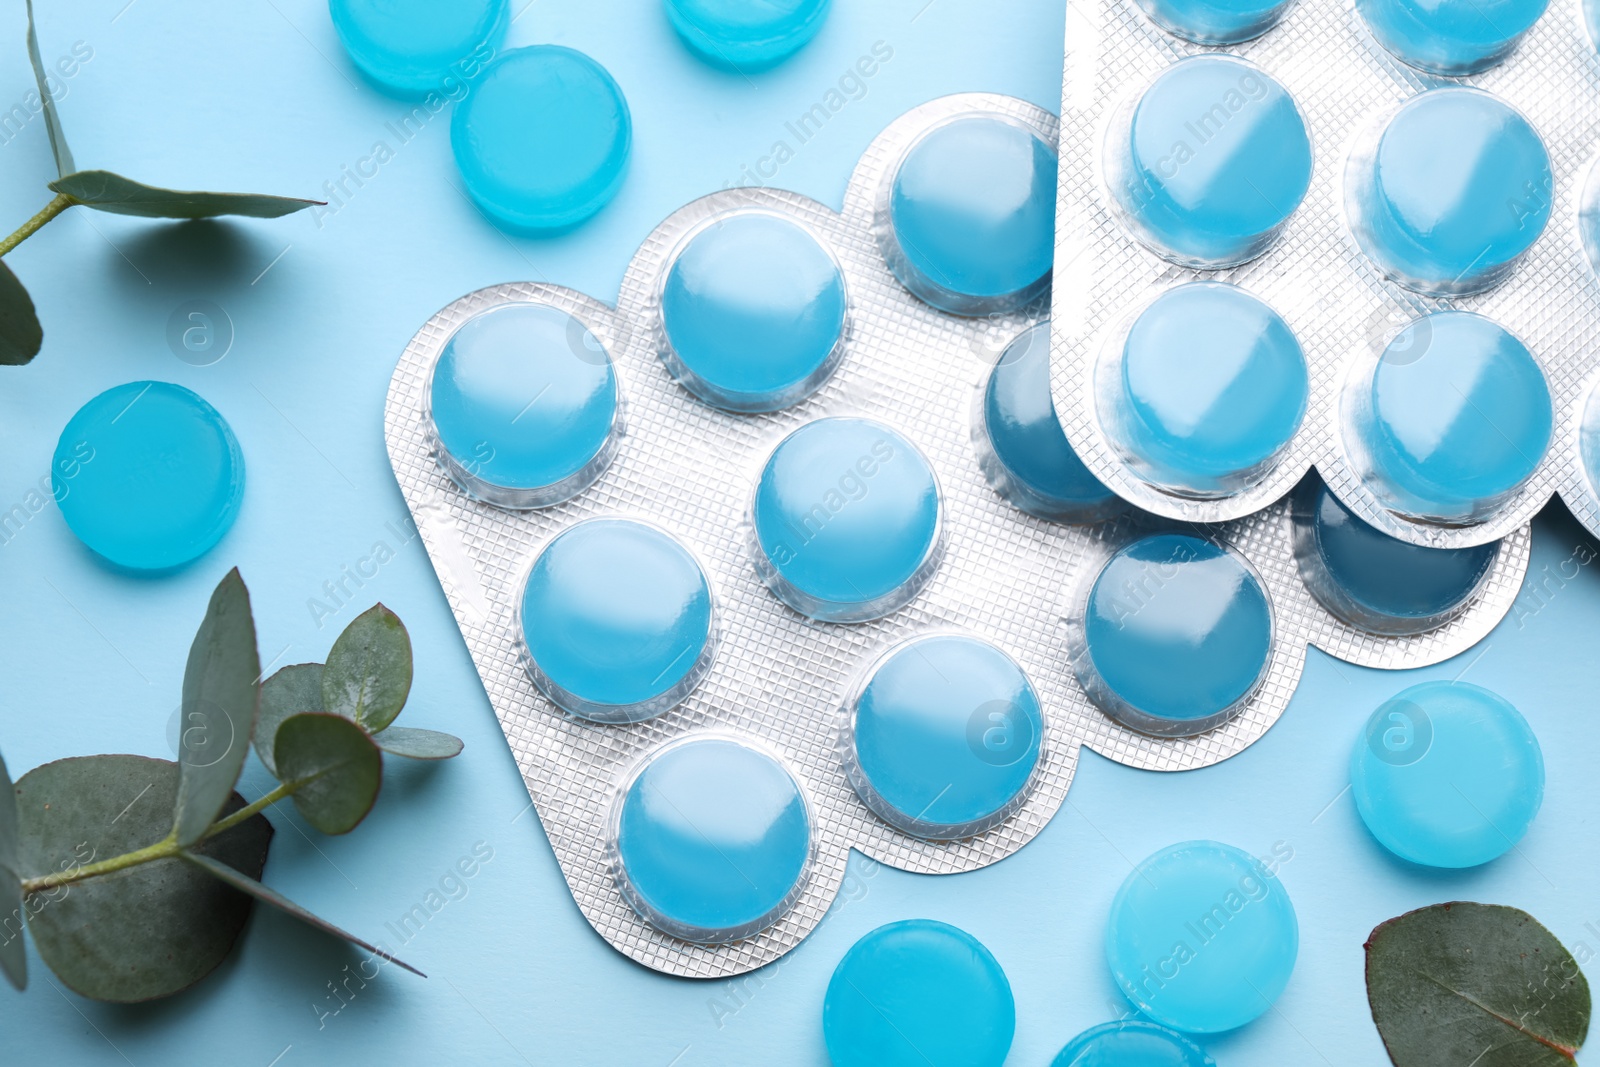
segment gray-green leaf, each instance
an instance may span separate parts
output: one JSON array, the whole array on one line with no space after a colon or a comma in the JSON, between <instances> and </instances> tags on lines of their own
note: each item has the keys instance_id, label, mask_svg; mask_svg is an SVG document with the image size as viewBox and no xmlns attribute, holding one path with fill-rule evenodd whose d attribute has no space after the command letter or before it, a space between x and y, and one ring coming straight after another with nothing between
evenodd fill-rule
<instances>
[{"instance_id":1,"label":"gray-green leaf","mask_svg":"<svg viewBox=\"0 0 1600 1067\"><path fill-rule=\"evenodd\" d=\"M52 191L66 194L78 203L94 209L117 214L154 218L197 219L228 215L273 219L325 202L261 194L227 193L174 190L147 185L109 171L96 169L69 173L47 185Z\"/></svg>"},{"instance_id":2,"label":"gray-green leaf","mask_svg":"<svg viewBox=\"0 0 1600 1067\"><path fill-rule=\"evenodd\" d=\"M179 749L180 777L176 800L175 827L179 844L188 845L203 836L232 792L247 757L258 705L260 666L248 592L236 568L218 584L190 651L183 684Z\"/></svg>"},{"instance_id":3,"label":"gray-green leaf","mask_svg":"<svg viewBox=\"0 0 1600 1067\"><path fill-rule=\"evenodd\" d=\"M1373 1018L1396 1067L1570 1067L1587 1034L1591 1011L1590 988L1575 959L1550 932L1525 912L1509 907L1460 902L1430 906L1392 919L1373 930L1366 944L1368 996Z\"/></svg>"},{"instance_id":4,"label":"gray-green leaf","mask_svg":"<svg viewBox=\"0 0 1600 1067\"><path fill-rule=\"evenodd\" d=\"M330 652L323 676L323 705L326 710L355 720L371 733L382 731L392 723L405 704L412 681L412 651L408 633L397 616L380 603L357 617L337 638Z\"/></svg>"},{"instance_id":5,"label":"gray-green leaf","mask_svg":"<svg viewBox=\"0 0 1600 1067\"><path fill-rule=\"evenodd\" d=\"M422 977L427 977L421 971L385 951L317 916L256 880L248 877L231 867L206 856L185 852L182 857L225 883L266 903L317 929L347 941L377 956Z\"/></svg>"},{"instance_id":6,"label":"gray-green leaf","mask_svg":"<svg viewBox=\"0 0 1600 1067\"><path fill-rule=\"evenodd\" d=\"M24 365L31 361L41 349L43 334L34 305L24 286L7 265L0 261L0 365Z\"/></svg>"},{"instance_id":7,"label":"gray-green leaf","mask_svg":"<svg viewBox=\"0 0 1600 1067\"><path fill-rule=\"evenodd\" d=\"M0 757L0 969L15 988L24 989L26 985L26 953L22 932L23 927L19 832L16 792L3 759Z\"/></svg>"},{"instance_id":8,"label":"gray-green leaf","mask_svg":"<svg viewBox=\"0 0 1600 1067\"><path fill-rule=\"evenodd\" d=\"M59 175L64 176L76 170L71 151L67 144L61 124L57 105L49 90L38 43L32 4L32 0L27 0L28 31L27 36L27 48L35 76L48 136Z\"/></svg>"},{"instance_id":9,"label":"gray-green leaf","mask_svg":"<svg viewBox=\"0 0 1600 1067\"><path fill-rule=\"evenodd\" d=\"M335 835L349 832L364 819L376 800L381 783L382 763L380 751L363 729L350 719L327 713L303 713L289 717L278 728L275 740L274 759L281 781L294 786L293 801L304 818L321 832Z\"/></svg>"},{"instance_id":10,"label":"gray-green leaf","mask_svg":"<svg viewBox=\"0 0 1600 1067\"><path fill-rule=\"evenodd\" d=\"M372 740L385 752L406 758L422 760L439 760L452 758L460 753L464 746L460 739L450 734L431 730L400 727L390 727L371 736Z\"/></svg>"},{"instance_id":11,"label":"gray-green leaf","mask_svg":"<svg viewBox=\"0 0 1600 1067\"><path fill-rule=\"evenodd\" d=\"M259 758L274 777L279 777L273 757L276 732L284 720L294 714L323 711L321 680L324 667L319 662L285 666L262 684L260 706L254 733L254 745Z\"/></svg>"}]
</instances>

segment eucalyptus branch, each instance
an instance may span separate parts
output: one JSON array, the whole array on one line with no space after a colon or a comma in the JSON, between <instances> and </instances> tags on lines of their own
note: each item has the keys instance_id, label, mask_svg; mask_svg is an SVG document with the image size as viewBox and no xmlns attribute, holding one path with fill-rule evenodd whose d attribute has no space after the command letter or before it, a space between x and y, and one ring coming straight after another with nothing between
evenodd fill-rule
<instances>
[{"instance_id":1,"label":"eucalyptus branch","mask_svg":"<svg viewBox=\"0 0 1600 1067\"><path fill-rule=\"evenodd\" d=\"M0 242L0 257L8 254L23 241L69 207L78 202L66 193L58 193L49 203L9 236Z\"/></svg>"}]
</instances>

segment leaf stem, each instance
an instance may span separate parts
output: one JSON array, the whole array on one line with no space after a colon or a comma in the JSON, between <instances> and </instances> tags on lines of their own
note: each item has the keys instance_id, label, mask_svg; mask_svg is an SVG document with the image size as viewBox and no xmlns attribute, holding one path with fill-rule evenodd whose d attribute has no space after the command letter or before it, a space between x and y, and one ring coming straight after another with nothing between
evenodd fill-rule
<instances>
[{"instance_id":1,"label":"leaf stem","mask_svg":"<svg viewBox=\"0 0 1600 1067\"><path fill-rule=\"evenodd\" d=\"M201 839L207 839L222 833L254 816L273 804L292 795L301 782L282 783L275 789L256 801L238 810L213 824L205 833Z\"/></svg>"},{"instance_id":2,"label":"leaf stem","mask_svg":"<svg viewBox=\"0 0 1600 1067\"><path fill-rule=\"evenodd\" d=\"M47 205L9 236L0 242L0 257L10 253L15 247L69 207L77 203L76 199L65 193L58 193Z\"/></svg>"}]
</instances>

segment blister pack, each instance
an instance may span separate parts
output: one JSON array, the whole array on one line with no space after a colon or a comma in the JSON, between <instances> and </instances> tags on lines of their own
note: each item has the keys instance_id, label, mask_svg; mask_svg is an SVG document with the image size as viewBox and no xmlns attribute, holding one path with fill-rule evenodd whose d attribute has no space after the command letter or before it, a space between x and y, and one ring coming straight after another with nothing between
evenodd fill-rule
<instances>
[{"instance_id":1,"label":"blister pack","mask_svg":"<svg viewBox=\"0 0 1600 1067\"><path fill-rule=\"evenodd\" d=\"M904 870L945 874L989 865L1029 842L1062 804L1084 745L1129 766L1173 772L1218 763L1258 740L1286 708L1311 643L1353 663L1400 668L1440 661L1476 643L1507 611L1527 565L1527 530L1465 554L1416 547L1376 534L1309 482L1303 498L1215 528L1178 524L1127 508L1077 464L1054 415L1047 379L1056 121L1047 111L1007 97L963 95L932 101L891 124L863 156L838 213L798 195L764 188L727 189L683 207L647 238L625 273L617 308L550 284L510 283L471 293L433 315L403 352L387 395L386 435L393 468L574 897L590 922L617 950L658 971L699 978L738 974L778 959L819 923L839 890L850 848Z\"/></svg>"},{"instance_id":2,"label":"blister pack","mask_svg":"<svg viewBox=\"0 0 1600 1067\"><path fill-rule=\"evenodd\" d=\"M1600 106L1600 58L1573 0L1442 0L1320 0L1232 5L1203 0L1071 0L1066 39L1052 389L1067 435L1090 470L1129 501L1158 514L1196 521L1230 521L1279 500L1314 465L1340 500L1366 523L1414 544L1456 548L1489 543L1525 523L1558 490L1597 526L1579 438L1596 356L1592 341L1600 322L1591 166L1599 148L1589 116Z\"/></svg>"}]
</instances>

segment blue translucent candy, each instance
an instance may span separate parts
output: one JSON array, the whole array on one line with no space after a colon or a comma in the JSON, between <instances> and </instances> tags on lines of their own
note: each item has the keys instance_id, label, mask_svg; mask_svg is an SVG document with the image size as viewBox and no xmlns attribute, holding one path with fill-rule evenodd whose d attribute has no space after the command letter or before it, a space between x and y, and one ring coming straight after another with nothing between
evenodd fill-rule
<instances>
[{"instance_id":1,"label":"blue translucent candy","mask_svg":"<svg viewBox=\"0 0 1600 1067\"><path fill-rule=\"evenodd\" d=\"M69 528L90 548L115 564L146 572L173 568L192 561L213 547L231 527L240 510L246 473L240 445L228 423L209 403L188 389L166 382L140 381L108 389L85 404L64 427L52 460L53 495Z\"/></svg>"},{"instance_id":2,"label":"blue translucent candy","mask_svg":"<svg viewBox=\"0 0 1600 1067\"><path fill-rule=\"evenodd\" d=\"M666 10L675 29L694 52L713 65L735 70L752 71L770 67L789 57L816 36L830 11L830 0L665 0Z\"/></svg>"},{"instance_id":3,"label":"blue translucent candy","mask_svg":"<svg viewBox=\"0 0 1600 1067\"><path fill-rule=\"evenodd\" d=\"M1461 76L1479 72L1500 63L1514 49L1547 8L1549 0L1357 0L1356 6L1379 43L1404 62L1423 71L1448 76Z\"/></svg>"},{"instance_id":4,"label":"blue translucent candy","mask_svg":"<svg viewBox=\"0 0 1600 1067\"><path fill-rule=\"evenodd\" d=\"M933 471L920 451L896 431L864 418L838 417L815 420L794 431L775 448L761 472L751 511L756 567L777 597L812 618L835 622L859 622L888 615L913 599L935 570L942 541L940 493Z\"/></svg>"},{"instance_id":5,"label":"blue translucent candy","mask_svg":"<svg viewBox=\"0 0 1600 1067\"><path fill-rule=\"evenodd\" d=\"M1391 343L1373 368L1370 380L1357 396L1352 415L1367 484L1386 506L1403 515L1436 522L1467 523L1482 520L1523 485L1539 465L1550 442L1553 421L1552 402L1542 370L1526 347L1514 336L1490 320L1474 313L1447 311L1425 315L1406 327Z\"/></svg>"},{"instance_id":6,"label":"blue translucent candy","mask_svg":"<svg viewBox=\"0 0 1600 1067\"><path fill-rule=\"evenodd\" d=\"M1470 683L1435 681L1408 688L1377 709L1368 722L1350 760L1352 792L1363 820L1376 839L1393 853L1414 863L1441 868L1466 868L1490 862L1518 844L1542 805L1544 786L1544 764L1539 743L1526 719L1503 697Z\"/></svg>"},{"instance_id":7,"label":"blue translucent candy","mask_svg":"<svg viewBox=\"0 0 1600 1067\"><path fill-rule=\"evenodd\" d=\"M1022 669L1006 654L988 642L953 634L935 634L900 643L875 663L847 709L849 716L846 768L853 786L871 809L896 827L923 838L950 839L978 834L1006 819L1022 799L1039 757L1044 724L1038 695Z\"/></svg>"},{"instance_id":8,"label":"blue translucent candy","mask_svg":"<svg viewBox=\"0 0 1600 1067\"><path fill-rule=\"evenodd\" d=\"M1133 728L1160 735L1191 735L1225 722L1254 691L1265 674L1273 644L1273 619L1268 596L1258 576L1235 552L1189 534L1163 533L1132 542L1115 552L1094 580L1082 609L1081 648L1074 651L1074 668L1087 693L1104 711Z\"/></svg>"},{"instance_id":9,"label":"blue translucent candy","mask_svg":"<svg viewBox=\"0 0 1600 1067\"><path fill-rule=\"evenodd\" d=\"M1138 0L1140 6L1155 23L1174 35L1196 43L1212 45L1237 44L1260 36L1278 24L1292 6L1293 0Z\"/></svg>"},{"instance_id":10,"label":"blue translucent candy","mask_svg":"<svg viewBox=\"0 0 1600 1067\"><path fill-rule=\"evenodd\" d=\"M1308 371L1302 350L1291 328L1270 306L1236 286L1219 282L1193 282L1165 291L1138 316L1127 335L1114 370L1099 383L1101 410L1107 434L1127 464L1143 479L1179 495L1214 498L1250 486L1270 471L1302 423L1308 402Z\"/></svg>"},{"instance_id":11,"label":"blue translucent candy","mask_svg":"<svg viewBox=\"0 0 1600 1067\"><path fill-rule=\"evenodd\" d=\"M1298 924L1294 908L1279 878L1260 861L1236 847L1213 841L1192 841L1168 847L1145 860L1129 875L1114 899L1106 935L1106 952L1113 976L1131 1002L1153 1021L1186 1033L1219 1033L1243 1026L1269 1010L1288 984L1298 954Z\"/></svg>"},{"instance_id":12,"label":"blue translucent candy","mask_svg":"<svg viewBox=\"0 0 1600 1067\"><path fill-rule=\"evenodd\" d=\"M890 207L892 239L885 251L892 272L914 295L935 307L958 314L981 314L1012 309L1032 301L1048 289L1053 260L1057 158L1054 149L1029 128L994 117L962 117L934 128L913 145L900 164L894 179Z\"/></svg>"},{"instance_id":13,"label":"blue translucent candy","mask_svg":"<svg viewBox=\"0 0 1600 1067\"><path fill-rule=\"evenodd\" d=\"M431 91L451 96L489 60L509 24L508 0L365 0L329 0L330 13L335 30L357 69L381 87L399 95L418 96Z\"/></svg>"},{"instance_id":14,"label":"blue translucent candy","mask_svg":"<svg viewBox=\"0 0 1600 1067\"><path fill-rule=\"evenodd\" d=\"M1185 1037L1161 1026L1138 1020L1104 1023L1077 1036L1058 1054L1050 1067L1216 1067L1216 1062Z\"/></svg>"},{"instance_id":15,"label":"blue translucent candy","mask_svg":"<svg viewBox=\"0 0 1600 1067\"><path fill-rule=\"evenodd\" d=\"M714 651L715 613L711 590L704 572L687 549L658 528L627 519L597 518L576 524L554 538L536 557L520 597L520 622L530 676L552 702L575 715L601 722L633 722L659 715L682 701L704 676Z\"/></svg>"},{"instance_id":16,"label":"blue translucent candy","mask_svg":"<svg viewBox=\"0 0 1600 1067\"><path fill-rule=\"evenodd\" d=\"M1108 145L1108 183L1123 216L1138 237L1158 253L1181 265L1218 268L1238 264L1259 255L1275 240L1306 194L1312 173L1312 149L1304 118L1287 90L1252 63L1229 55L1202 55L1181 60L1164 71L1145 92L1125 124L1113 128Z\"/></svg>"},{"instance_id":17,"label":"blue translucent candy","mask_svg":"<svg viewBox=\"0 0 1600 1067\"><path fill-rule=\"evenodd\" d=\"M695 235L674 258L662 289L661 312L666 342L661 355L678 381L706 403L735 412L767 412L789 407L813 393L831 374L842 355L847 306L844 279L838 264L808 231L788 220L768 213L744 212L720 219Z\"/></svg>"},{"instance_id":18,"label":"blue translucent candy","mask_svg":"<svg viewBox=\"0 0 1600 1067\"><path fill-rule=\"evenodd\" d=\"M1122 509L1118 498L1090 473L1068 441L1058 419L1050 388L1050 323L1042 322L1029 329L1008 346L989 377L980 408L986 450L980 442L980 463L988 480L998 493L1024 512L1052 521L1093 523Z\"/></svg>"},{"instance_id":19,"label":"blue translucent candy","mask_svg":"<svg viewBox=\"0 0 1600 1067\"><path fill-rule=\"evenodd\" d=\"M1358 243L1383 272L1403 285L1428 295L1458 295L1481 291L1503 280L1542 233L1551 213L1552 172L1546 146L1526 118L1506 103L1478 89L1456 86L1429 90L1410 99L1390 119L1375 142L1351 154L1346 177L1346 206Z\"/></svg>"},{"instance_id":20,"label":"blue translucent candy","mask_svg":"<svg viewBox=\"0 0 1600 1067\"><path fill-rule=\"evenodd\" d=\"M432 375L429 403L432 425L441 446L437 454L444 468L473 496L507 507L527 508L553 505L587 488L604 470L614 455L619 418L619 387L609 356L583 323L565 311L544 305L514 304L493 308L466 321L446 343Z\"/></svg>"},{"instance_id":21,"label":"blue translucent candy","mask_svg":"<svg viewBox=\"0 0 1600 1067\"><path fill-rule=\"evenodd\" d=\"M668 934L688 940L718 943L749 937L781 917L804 887L811 856L811 819L807 803L794 776L774 757L742 741L715 735L688 736L652 752L626 787L614 815L615 876L626 899L645 919Z\"/></svg>"},{"instance_id":22,"label":"blue translucent candy","mask_svg":"<svg viewBox=\"0 0 1600 1067\"><path fill-rule=\"evenodd\" d=\"M632 127L629 109L620 87L603 67L583 53L561 46L545 45L510 50L492 62L454 111L451 129L452 149L472 200L493 220L515 231L533 234L562 232L583 222L612 200L622 184L631 152Z\"/></svg>"},{"instance_id":23,"label":"blue translucent candy","mask_svg":"<svg viewBox=\"0 0 1600 1067\"><path fill-rule=\"evenodd\" d=\"M1303 582L1321 604L1342 621L1371 632L1396 635L1422 633L1446 623L1472 602L1498 555L1500 542L1465 548L1436 548L1414 545L1390 536L1363 522L1317 479L1309 479L1297 493L1294 506L1295 550Z\"/></svg>"},{"instance_id":24,"label":"blue translucent candy","mask_svg":"<svg viewBox=\"0 0 1600 1067\"><path fill-rule=\"evenodd\" d=\"M991 953L970 934L939 921L916 919L887 924L865 935L846 953L833 974L824 999L823 1028L828 1055L834 1067L999 1067L1005 1060L1015 1033L1015 1004L1007 977Z\"/></svg>"}]
</instances>

